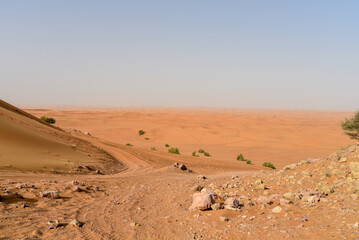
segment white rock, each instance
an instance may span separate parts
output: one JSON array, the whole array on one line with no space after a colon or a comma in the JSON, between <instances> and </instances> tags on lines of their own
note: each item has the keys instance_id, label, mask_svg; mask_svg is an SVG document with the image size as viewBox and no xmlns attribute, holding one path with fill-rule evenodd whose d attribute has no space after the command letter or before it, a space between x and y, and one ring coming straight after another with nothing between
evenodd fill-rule
<instances>
[{"instance_id":1,"label":"white rock","mask_svg":"<svg viewBox=\"0 0 359 240\"><path fill-rule=\"evenodd\" d=\"M211 205L215 203L214 197L213 194L210 194L205 191L203 191L204 189L199 193L194 193L193 196L193 200L190 210L206 210L211 208Z\"/></svg>"},{"instance_id":2,"label":"white rock","mask_svg":"<svg viewBox=\"0 0 359 240\"><path fill-rule=\"evenodd\" d=\"M78 227L81 227L82 225L83 224L76 219L75 219L73 220L68 224Z\"/></svg>"},{"instance_id":3,"label":"white rock","mask_svg":"<svg viewBox=\"0 0 359 240\"><path fill-rule=\"evenodd\" d=\"M278 213L282 212L282 208L279 206L278 206L272 209L273 214L274 213Z\"/></svg>"}]
</instances>

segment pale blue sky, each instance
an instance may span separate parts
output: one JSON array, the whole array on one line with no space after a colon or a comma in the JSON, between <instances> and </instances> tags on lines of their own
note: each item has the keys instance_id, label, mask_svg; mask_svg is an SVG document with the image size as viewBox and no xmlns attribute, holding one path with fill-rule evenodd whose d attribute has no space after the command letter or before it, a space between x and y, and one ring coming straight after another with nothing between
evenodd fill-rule
<instances>
[{"instance_id":1,"label":"pale blue sky","mask_svg":"<svg viewBox=\"0 0 359 240\"><path fill-rule=\"evenodd\" d=\"M210 107L290 109L314 109L355 110L359 108L359 1L353 1L209 1L69 1L0 1L0 98L18 105L74 105L117 106Z\"/></svg>"}]
</instances>

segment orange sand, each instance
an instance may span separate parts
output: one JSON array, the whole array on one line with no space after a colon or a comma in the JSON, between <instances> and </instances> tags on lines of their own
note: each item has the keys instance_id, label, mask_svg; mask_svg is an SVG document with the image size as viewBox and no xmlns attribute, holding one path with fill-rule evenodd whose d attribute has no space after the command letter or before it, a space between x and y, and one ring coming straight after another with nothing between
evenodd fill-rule
<instances>
[{"instance_id":1,"label":"orange sand","mask_svg":"<svg viewBox=\"0 0 359 240\"><path fill-rule=\"evenodd\" d=\"M179 148L182 155L190 155L194 151L202 148L212 155L211 159L219 159L229 161L236 161L237 154L241 153L256 165L260 165L267 160L279 167L308 158L314 158L324 156L340 148L355 143L344 135L340 125L341 121L353 113L347 112L306 111L253 110L188 109L154 109L144 108L140 109L126 108L110 109L88 108L84 111L74 108L73 109L39 110L27 110L32 114L39 117L43 115L54 117L57 121L56 125L63 128L74 128L89 132L95 137L122 144L130 143L139 148L148 149L154 147L161 152L166 152L165 144ZM142 136L137 135L141 128L147 133ZM144 140L145 136L151 140Z\"/></svg>"}]
</instances>

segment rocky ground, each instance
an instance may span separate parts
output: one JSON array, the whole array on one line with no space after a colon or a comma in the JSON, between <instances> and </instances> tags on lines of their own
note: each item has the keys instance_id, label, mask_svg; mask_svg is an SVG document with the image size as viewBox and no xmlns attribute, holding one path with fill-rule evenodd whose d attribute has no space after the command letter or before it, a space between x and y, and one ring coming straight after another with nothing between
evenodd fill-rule
<instances>
[{"instance_id":1,"label":"rocky ground","mask_svg":"<svg viewBox=\"0 0 359 240\"><path fill-rule=\"evenodd\" d=\"M325 158L305 160L276 171L236 172L211 173L204 168L191 169L191 164L155 168L147 166L142 162L142 167L118 174L102 176L20 173L3 172L0 178L0 239L305 239L359 239L358 197L359 191L359 144L338 151ZM140 154L136 154L138 164L141 160Z\"/></svg>"},{"instance_id":2,"label":"rocky ground","mask_svg":"<svg viewBox=\"0 0 359 240\"><path fill-rule=\"evenodd\" d=\"M203 209L212 209L223 208L239 212L235 214L222 211L220 220L228 223L228 229L221 232L226 236L240 237L257 239L286 238L302 239L306 238L315 239L356 239L359 235L358 201L359 187L359 146L353 146L334 153L327 158L311 159L290 165L281 170L271 173L262 173L244 177L232 176L232 180L225 183L221 181L214 181L207 185L199 194L194 194L192 208ZM197 217L201 216L208 218L207 212L202 212ZM205 230L201 235L206 236ZM196 188L200 190L201 186Z\"/></svg>"}]
</instances>

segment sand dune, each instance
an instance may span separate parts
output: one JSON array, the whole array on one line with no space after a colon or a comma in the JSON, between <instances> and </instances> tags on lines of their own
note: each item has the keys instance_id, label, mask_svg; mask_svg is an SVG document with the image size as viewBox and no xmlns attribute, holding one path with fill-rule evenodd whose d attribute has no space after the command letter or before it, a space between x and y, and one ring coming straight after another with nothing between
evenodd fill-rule
<instances>
[{"instance_id":1,"label":"sand dune","mask_svg":"<svg viewBox=\"0 0 359 240\"><path fill-rule=\"evenodd\" d=\"M90 165L104 170L104 166L100 166L101 158L105 159L114 164L116 168L118 162L113 160L110 156L106 154L88 142L72 136L66 133L60 129L43 122L34 116L2 101L0 103L0 169L13 169L24 170L47 171L53 170L60 171L74 171L78 165Z\"/></svg>"},{"instance_id":2,"label":"sand dune","mask_svg":"<svg viewBox=\"0 0 359 240\"><path fill-rule=\"evenodd\" d=\"M54 117L58 121L57 125L63 128L74 128L90 132L96 137L121 144L131 143L136 147L149 150L152 146L161 152L166 152L165 144L178 147L183 155L190 156L193 151L203 148L213 156L209 159L236 161L237 154L242 153L255 164L260 165L265 161L269 161L280 167L311 157L320 157L328 154L339 148L355 143L344 135L339 123L346 117L350 116L351 112L299 111L257 110L230 110L208 109L151 109L147 108L137 109L126 108L108 109L94 109L88 108L84 110L79 109L27 110L36 116L47 115ZM141 129L145 130L146 134L140 137L137 133ZM150 138L146 142L145 137Z\"/></svg>"}]
</instances>

